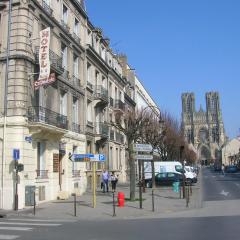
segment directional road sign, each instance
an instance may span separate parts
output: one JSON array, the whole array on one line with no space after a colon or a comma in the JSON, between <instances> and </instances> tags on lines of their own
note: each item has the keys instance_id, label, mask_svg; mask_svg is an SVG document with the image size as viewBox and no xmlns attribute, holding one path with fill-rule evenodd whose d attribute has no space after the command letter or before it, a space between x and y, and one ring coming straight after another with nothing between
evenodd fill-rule
<instances>
[{"instance_id":1,"label":"directional road sign","mask_svg":"<svg viewBox=\"0 0 240 240\"><path fill-rule=\"evenodd\" d=\"M76 162L84 162L88 161L95 162L102 162L106 160L105 155L103 154L73 154L70 156L70 160Z\"/></svg>"},{"instance_id":2,"label":"directional road sign","mask_svg":"<svg viewBox=\"0 0 240 240\"><path fill-rule=\"evenodd\" d=\"M152 150L152 146L149 144L136 144L134 145L135 151L142 152L151 152Z\"/></svg>"},{"instance_id":3,"label":"directional road sign","mask_svg":"<svg viewBox=\"0 0 240 240\"><path fill-rule=\"evenodd\" d=\"M137 160L153 160L153 156L151 155L137 155L135 156Z\"/></svg>"}]
</instances>

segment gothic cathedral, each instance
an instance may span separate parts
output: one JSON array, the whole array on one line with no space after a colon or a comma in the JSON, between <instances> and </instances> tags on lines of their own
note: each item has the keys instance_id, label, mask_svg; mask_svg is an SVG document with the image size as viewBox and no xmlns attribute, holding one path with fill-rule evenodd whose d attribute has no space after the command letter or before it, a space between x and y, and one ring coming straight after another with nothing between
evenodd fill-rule
<instances>
[{"instance_id":1,"label":"gothic cathedral","mask_svg":"<svg viewBox=\"0 0 240 240\"><path fill-rule=\"evenodd\" d=\"M182 125L186 141L194 147L198 154L198 158L202 164L207 165L211 163L218 162L220 161L220 150L225 141L225 134L220 105L219 95L218 92L209 92L205 94L206 102L206 110L205 112L200 105L199 111L196 111L195 106L195 97L194 93L182 93Z\"/></svg>"}]
</instances>

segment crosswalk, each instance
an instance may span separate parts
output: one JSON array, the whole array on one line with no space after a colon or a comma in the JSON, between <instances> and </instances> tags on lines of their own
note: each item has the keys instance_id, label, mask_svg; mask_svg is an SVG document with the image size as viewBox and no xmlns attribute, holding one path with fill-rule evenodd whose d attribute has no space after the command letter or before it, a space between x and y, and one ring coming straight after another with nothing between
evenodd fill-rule
<instances>
[{"instance_id":1,"label":"crosswalk","mask_svg":"<svg viewBox=\"0 0 240 240\"><path fill-rule=\"evenodd\" d=\"M23 238L23 232L25 237L26 235L24 234L31 234L35 229L44 228L53 228L60 227L63 223L70 222L76 222L71 220L62 221L57 219L55 220L48 219L22 218L8 218L4 219L0 219L0 240L8 240L21 239L22 236Z\"/></svg>"}]
</instances>

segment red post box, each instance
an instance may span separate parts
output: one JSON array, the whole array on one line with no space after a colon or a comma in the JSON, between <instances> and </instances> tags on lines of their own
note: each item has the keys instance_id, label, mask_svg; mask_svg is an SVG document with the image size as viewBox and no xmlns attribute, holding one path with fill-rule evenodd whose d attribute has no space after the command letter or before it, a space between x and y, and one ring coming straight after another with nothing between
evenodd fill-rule
<instances>
[{"instance_id":1,"label":"red post box","mask_svg":"<svg viewBox=\"0 0 240 240\"><path fill-rule=\"evenodd\" d=\"M118 207L124 207L125 196L123 192L118 192Z\"/></svg>"}]
</instances>

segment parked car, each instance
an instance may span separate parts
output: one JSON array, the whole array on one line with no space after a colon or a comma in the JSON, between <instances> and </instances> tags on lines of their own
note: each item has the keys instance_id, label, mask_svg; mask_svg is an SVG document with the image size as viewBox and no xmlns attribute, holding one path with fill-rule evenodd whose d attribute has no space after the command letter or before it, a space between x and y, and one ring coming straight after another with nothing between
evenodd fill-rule
<instances>
[{"instance_id":1,"label":"parked car","mask_svg":"<svg viewBox=\"0 0 240 240\"><path fill-rule=\"evenodd\" d=\"M183 178L182 174L178 173L169 172L166 172L162 173L158 173L155 177L155 182L156 186L170 186L175 182L179 181L181 183L183 179ZM152 179L148 179L144 181L147 187L151 187L152 185Z\"/></svg>"},{"instance_id":2,"label":"parked car","mask_svg":"<svg viewBox=\"0 0 240 240\"><path fill-rule=\"evenodd\" d=\"M238 170L237 166L233 165L228 165L230 166L226 166L225 171L227 173L236 173Z\"/></svg>"}]
</instances>

